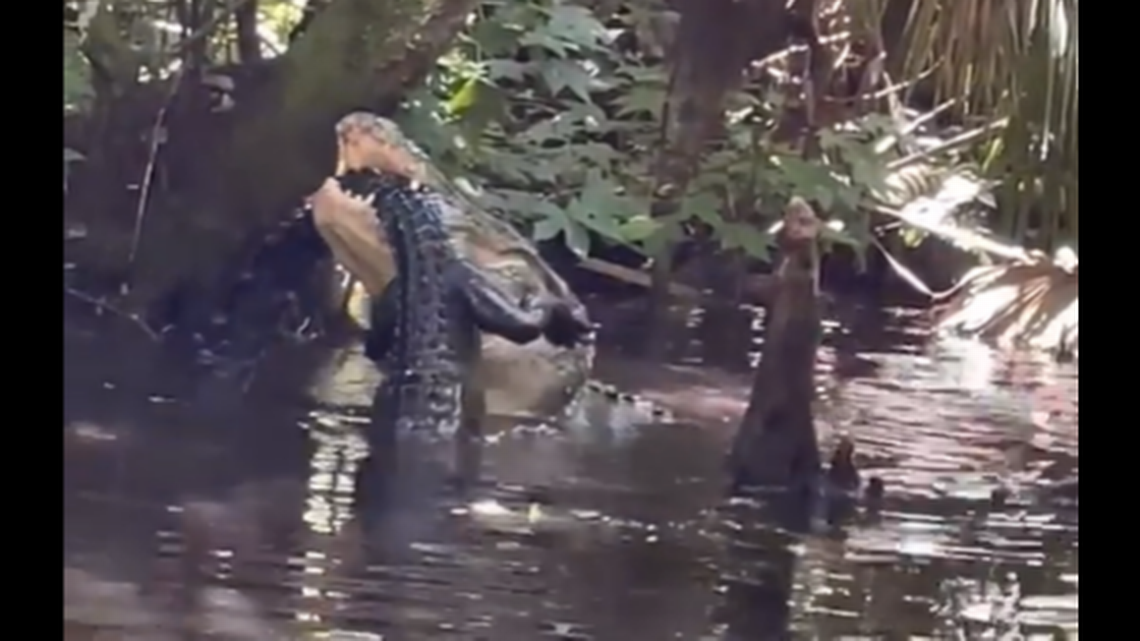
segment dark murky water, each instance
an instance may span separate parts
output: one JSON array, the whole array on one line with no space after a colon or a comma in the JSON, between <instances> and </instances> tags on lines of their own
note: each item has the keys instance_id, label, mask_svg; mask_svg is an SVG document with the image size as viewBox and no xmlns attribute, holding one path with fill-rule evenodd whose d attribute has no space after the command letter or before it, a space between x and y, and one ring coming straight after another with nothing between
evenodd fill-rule
<instances>
[{"instance_id":1,"label":"dark murky water","mask_svg":"<svg viewBox=\"0 0 1140 641\"><path fill-rule=\"evenodd\" d=\"M371 393L366 366L356 354L301 354L270 369L275 374L247 402L222 411L184 402L188 380L113 318L65 327L65 627L73 638L183 639L171 630L195 626L207 639L604 639L608 640L999 638L1012 631L1077 638L1077 510L1045 504L1022 492L1001 511L986 508L993 486L1028 487L1043 468L1075 470L1078 450L1076 369L1029 355L999 355L975 344L945 341L929 344L907 314L849 314L833 326L818 369L825 399L818 414L824 441L846 432L858 443L864 466L887 479L888 499L881 518L860 517L842 530L797 536L742 523L741 509L722 506L722 455L747 398L745 350L700 340L701 327L670 335L667 363L650 365L615 348L601 355L598 377L672 407L680 419L670 424L643 424L638 413L596 402L561 428L509 428L491 438L485 462L499 486L474 506L413 501L380 531L364 535L349 507L350 476L363 448L352 424ZM612 343L628 344L615 321ZM302 389L317 390L318 413Z\"/></svg>"}]
</instances>

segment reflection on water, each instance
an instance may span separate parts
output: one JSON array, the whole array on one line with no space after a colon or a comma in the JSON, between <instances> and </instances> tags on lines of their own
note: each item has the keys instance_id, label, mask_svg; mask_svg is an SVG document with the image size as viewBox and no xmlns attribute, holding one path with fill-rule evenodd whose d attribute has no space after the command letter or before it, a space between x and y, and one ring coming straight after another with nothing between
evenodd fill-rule
<instances>
[{"instance_id":1,"label":"reflection on water","mask_svg":"<svg viewBox=\"0 0 1140 641\"><path fill-rule=\"evenodd\" d=\"M863 465L887 480L888 496L881 514L859 514L843 529L818 525L807 535L766 526L765 507L722 502L722 451L748 396L747 352L700 339L709 334L750 342L751 321L743 322L745 337L690 316L668 340L666 364L648 364L617 349L603 354L597 371L610 382L670 406L679 421L647 426L596 398L560 429L506 424L490 438L485 463L494 483L474 505L460 505L417 494L381 525L363 526L350 507L351 477L364 448L355 430L369 390L343 386L317 406L283 384L230 412L209 411L184 401L190 380L123 330L83 322L65 331L65 631L69 638L163 639L188 626L210 639L625 639L635 629L639 639L984 638L989 634L1069 631L1077 638L1077 510L1034 492L1036 478L1077 470L1077 382L1075 369L1023 354L998 355L974 344L944 340L928 346L910 314L850 312L835 319L819 364L823 441L848 433L857 441ZM329 362L361 369L357 355L337 354L310 380L292 370L296 389L328 389ZM1010 500L1000 508L990 500L995 486L1010 489Z\"/></svg>"}]
</instances>

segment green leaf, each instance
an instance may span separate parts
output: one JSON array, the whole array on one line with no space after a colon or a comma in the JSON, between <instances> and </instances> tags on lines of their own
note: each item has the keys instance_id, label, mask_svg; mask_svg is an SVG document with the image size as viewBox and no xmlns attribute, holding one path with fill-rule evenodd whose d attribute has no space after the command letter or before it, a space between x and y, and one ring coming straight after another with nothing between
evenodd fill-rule
<instances>
[{"instance_id":1,"label":"green leaf","mask_svg":"<svg viewBox=\"0 0 1140 641\"><path fill-rule=\"evenodd\" d=\"M478 98L481 83L478 78L473 77L466 80L462 85L459 90L448 99L446 106L447 111L453 115L457 115L461 114L475 104Z\"/></svg>"},{"instance_id":2,"label":"green leaf","mask_svg":"<svg viewBox=\"0 0 1140 641\"><path fill-rule=\"evenodd\" d=\"M579 200L587 210L614 218L626 219L642 212L641 208L631 199L623 195L621 185L614 180L605 176L603 172L595 166L587 171L580 194Z\"/></svg>"},{"instance_id":3,"label":"green leaf","mask_svg":"<svg viewBox=\"0 0 1140 641\"><path fill-rule=\"evenodd\" d=\"M558 36L562 40L578 49L588 50L598 48L607 38L606 28L598 20L589 9L576 5L559 3L546 11L550 21L545 25L545 30Z\"/></svg>"},{"instance_id":4,"label":"green leaf","mask_svg":"<svg viewBox=\"0 0 1140 641\"><path fill-rule=\"evenodd\" d=\"M532 68L532 65L528 63L522 63L508 59L495 59L487 62L487 72L489 77L492 81L496 81L506 79L516 81L522 81Z\"/></svg>"},{"instance_id":5,"label":"green leaf","mask_svg":"<svg viewBox=\"0 0 1140 641\"><path fill-rule=\"evenodd\" d=\"M725 223L721 235L721 244L727 249L739 248L752 257L762 260L770 259L771 237L766 233L747 223Z\"/></svg>"},{"instance_id":6,"label":"green leaf","mask_svg":"<svg viewBox=\"0 0 1140 641\"><path fill-rule=\"evenodd\" d=\"M551 218L559 220L566 218L566 214L565 210L550 200L541 196L535 195L532 206L529 211L530 215L545 218Z\"/></svg>"},{"instance_id":7,"label":"green leaf","mask_svg":"<svg viewBox=\"0 0 1140 641\"><path fill-rule=\"evenodd\" d=\"M551 60L541 66L541 74L552 95L556 95L563 89L568 89L576 96L584 102L591 102L590 94L591 74L584 68L580 62L569 60Z\"/></svg>"},{"instance_id":8,"label":"green leaf","mask_svg":"<svg viewBox=\"0 0 1140 641\"><path fill-rule=\"evenodd\" d=\"M639 84L631 87L626 91L621 93L614 101L618 107L617 114L620 118L635 114L644 113L649 114L655 118L660 118L662 113L666 97L665 89L661 86Z\"/></svg>"},{"instance_id":9,"label":"green leaf","mask_svg":"<svg viewBox=\"0 0 1140 641\"><path fill-rule=\"evenodd\" d=\"M835 225L821 225L820 234L820 239L825 241L843 245L858 249L866 244Z\"/></svg>"},{"instance_id":10,"label":"green leaf","mask_svg":"<svg viewBox=\"0 0 1140 641\"><path fill-rule=\"evenodd\" d=\"M565 141L581 129L581 122L574 119L573 114L566 112L562 112L550 117L539 120L521 134L518 139L526 143L540 145L552 141Z\"/></svg>"},{"instance_id":11,"label":"green leaf","mask_svg":"<svg viewBox=\"0 0 1140 641\"><path fill-rule=\"evenodd\" d=\"M519 45L524 46L537 47L545 50L559 58L565 58L569 52L569 49L563 40L543 29L539 29L527 33L519 39Z\"/></svg>"},{"instance_id":12,"label":"green leaf","mask_svg":"<svg viewBox=\"0 0 1140 641\"><path fill-rule=\"evenodd\" d=\"M64 110L78 106L90 100L94 94L92 89L90 68L86 58L79 52L79 36L64 29L63 46L63 102Z\"/></svg>"},{"instance_id":13,"label":"green leaf","mask_svg":"<svg viewBox=\"0 0 1140 641\"><path fill-rule=\"evenodd\" d=\"M596 168L591 168L587 173L583 186L577 197L572 200L566 210L568 218L604 236L621 241L624 237L619 221L636 214L635 205L628 199L618 194L619 186L607 178Z\"/></svg>"},{"instance_id":14,"label":"green leaf","mask_svg":"<svg viewBox=\"0 0 1140 641\"><path fill-rule=\"evenodd\" d=\"M861 154L853 154L845 158L851 170L851 177L854 184L868 191L880 191L886 188L887 171L884 163L878 162L876 158Z\"/></svg>"},{"instance_id":15,"label":"green leaf","mask_svg":"<svg viewBox=\"0 0 1140 641\"><path fill-rule=\"evenodd\" d=\"M832 129L823 129L818 132L818 140L821 148L827 150L846 147L849 143L848 138Z\"/></svg>"},{"instance_id":16,"label":"green leaf","mask_svg":"<svg viewBox=\"0 0 1140 641\"><path fill-rule=\"evenodd\" d=\"M820 209L824 211L829 211L833 209L835 204L836 195L835 191L822 188L817 185L811 191L801 192L807 195L813 200L815 200Z\"/></svg>"},{"instance_id":17,"label":"green leaf","mask_svg":"<svg viewBox=\"0 0 1140 641\"><path fill-rule=\"evenodd\" d=\"M597 166L605 167L621 158L619 152L609 145L600 143L589 142L573 145L572 152L577 158L584 162Z\"/></svg>"},{"instance_id":18,"label":"green leaf","mask_svg":"<svg viewBox=\"0 0 1140 641\"><path fill-rule=\"evenodd\" d=\"M696 219L718 229L724 222L720 210L723 205L723 199L712 192L703 190L695 192L691 191L685 195L680 205L680 213L686 219Z\"/></svg>"},{"instance_id":19,"label":"green leaf","mask_svg":"<svg viewBox=\"0 0 1140 641\"><path fill-rule=\"evenodd\" d=\"M814 193L820 185L830 184L833 180L829 170L825 167L817 163L809 162L792 155L774 157L773 161L780 169L786 181L790 184L794 193L809 194Z\"/></svg>"},{"instance_id":20,"label":"green leaf","mask_svg":"<svg viewBox=\"0 0 1140 641\"><path fill-rule=\"evenodd\" d=\"M858 209L862 202L862 190L854 187L840 187L834 191L836 203L839 207L846 211L854 211Z\"/></svg>"},{"instance_id":21,"label":"green leaf","mask_svg":"<svg viewBox=\"0 0 1140 641\"><path fill-rule=\"evenodd\" d=\"M478 20L471 28L468 36L484 56L497 57L508 57L514 54L519 46L519 29L501 20L496 18Z\"/></svg>"},{"instance_id":22,"label":"green leaf","mask_svg":"<svg viewBox=\"0 0 1140 641\"><path fill-rule=\"evenodd\" d=\"M621 225L621 231L622 239L628 242L638 242L643 241L659 231L663 225L647 215L640 215L629 219Z\"/></svg>"},{"instance_id":23,"label":"green leaf","mask_svg":"<svg viewBox=\"0 0 1140 641\"><path fill-rule=\"evenodd\" d=\"M540 219L533 227L532 232L532 238L536 241L542 241L552 239L564 230L565 224L565 218L552 216Z\"/></svg>"},{"instance_id":24,"label":"green leaf","mask_svg":"<svg viewBox=\"0 0 1140 641\"><path fill-rule=\"evenodd\" d=\"M587 172L578 200L583 204L584 208L596 211L600 209L606 209L617 190L617 186L612 182L604 177L601 171L596 168L590 168Z\"/></svg>"},{"instance_id":25,"label":"green leaf","mask_svg":"<svg viewBox=\"0 0 1140 641\"><path fill-rule=\"evenodd\" d=\"M603 236L619 241L624 241L624 235L618 219L604 213L593 212L582 215L577 214L570 216L574 221L587 228Z\"/></svg>"},{"instance_id":26,"label":"green leaf","mask_svg":"<svg viewBox=\"0 0 1140 641\"><path fill-rule=\"evenodd\" d=\"M569 248L582 258L588 256L591 244L590 237L586 229L575 221L569 218L565 218L563 230L566 235L566 243Z\"/></svg>"}]
</instances>

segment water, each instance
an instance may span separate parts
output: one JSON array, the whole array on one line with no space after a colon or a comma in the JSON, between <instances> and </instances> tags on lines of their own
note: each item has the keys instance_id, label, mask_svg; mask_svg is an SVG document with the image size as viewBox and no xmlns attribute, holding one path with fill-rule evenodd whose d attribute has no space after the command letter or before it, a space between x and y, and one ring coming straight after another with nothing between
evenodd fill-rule
<instances>
[{"instance_id":1,"label":"water","mask_svg":"<svg viewBox=\"0 0 1140 641\"><path fill-rule=\"evenodd\" d=\"M203 639L597 639L753 639L1011 638L1008 634L1077 636L1077 512L1034 499L1034 477L1077 466L1077 370L1025 354L999 355L969 342L927 342L916 313L852 311L839 313L820 358L820 431L825 444L846 433L857 442L861 464L887 480L888 499L881 515L861 515L845 527L796 536L756 524L748 507L723 504L722 456L748 391L747 321L735 340L726 329L690 316L665 340L666 363L649 363L619 348L604 349L597 369L601 378L670 406L677 420L647 425L644 413L596 403L560 429L505 426L487 447L486 466L498 485L473 507L426 498L409 502L384 528L364 529L349 507L350 477L362 447L352 424L368 398L367 367L355 353L297 353L281 357L245 402L222 409L185 401L192 382L126 324L111 318L70 322L65 326L65 625L67 638L182 639L171 631L195 628ZM633 324L599 313L611 329L610 343L628 346ZM1000 484L1016 490L1009 506L989 509L990 492ZM320 409L300 389L317 390Z\"/></svg>"}]
</instances>

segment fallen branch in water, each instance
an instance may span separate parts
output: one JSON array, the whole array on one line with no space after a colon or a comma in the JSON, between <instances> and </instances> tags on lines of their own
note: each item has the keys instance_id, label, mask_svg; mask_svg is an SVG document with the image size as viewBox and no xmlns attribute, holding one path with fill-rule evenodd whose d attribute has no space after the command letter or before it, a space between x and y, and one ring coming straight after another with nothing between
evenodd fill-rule
<instances>
[{"instance_id":1,"label":"fallen branch in water","mask_svg":"<svg viewBox=\"0 0 1140 641\"><path fill-rule=\"evenodd\" d=\"M107 312L124 319L139 327L149 338L155 341L161 340L159 333L152 329L139 315L128 312L104 300L66 286L64 286L64 293L92 306L100 313Z\"/></svg>"}]
</instances>

